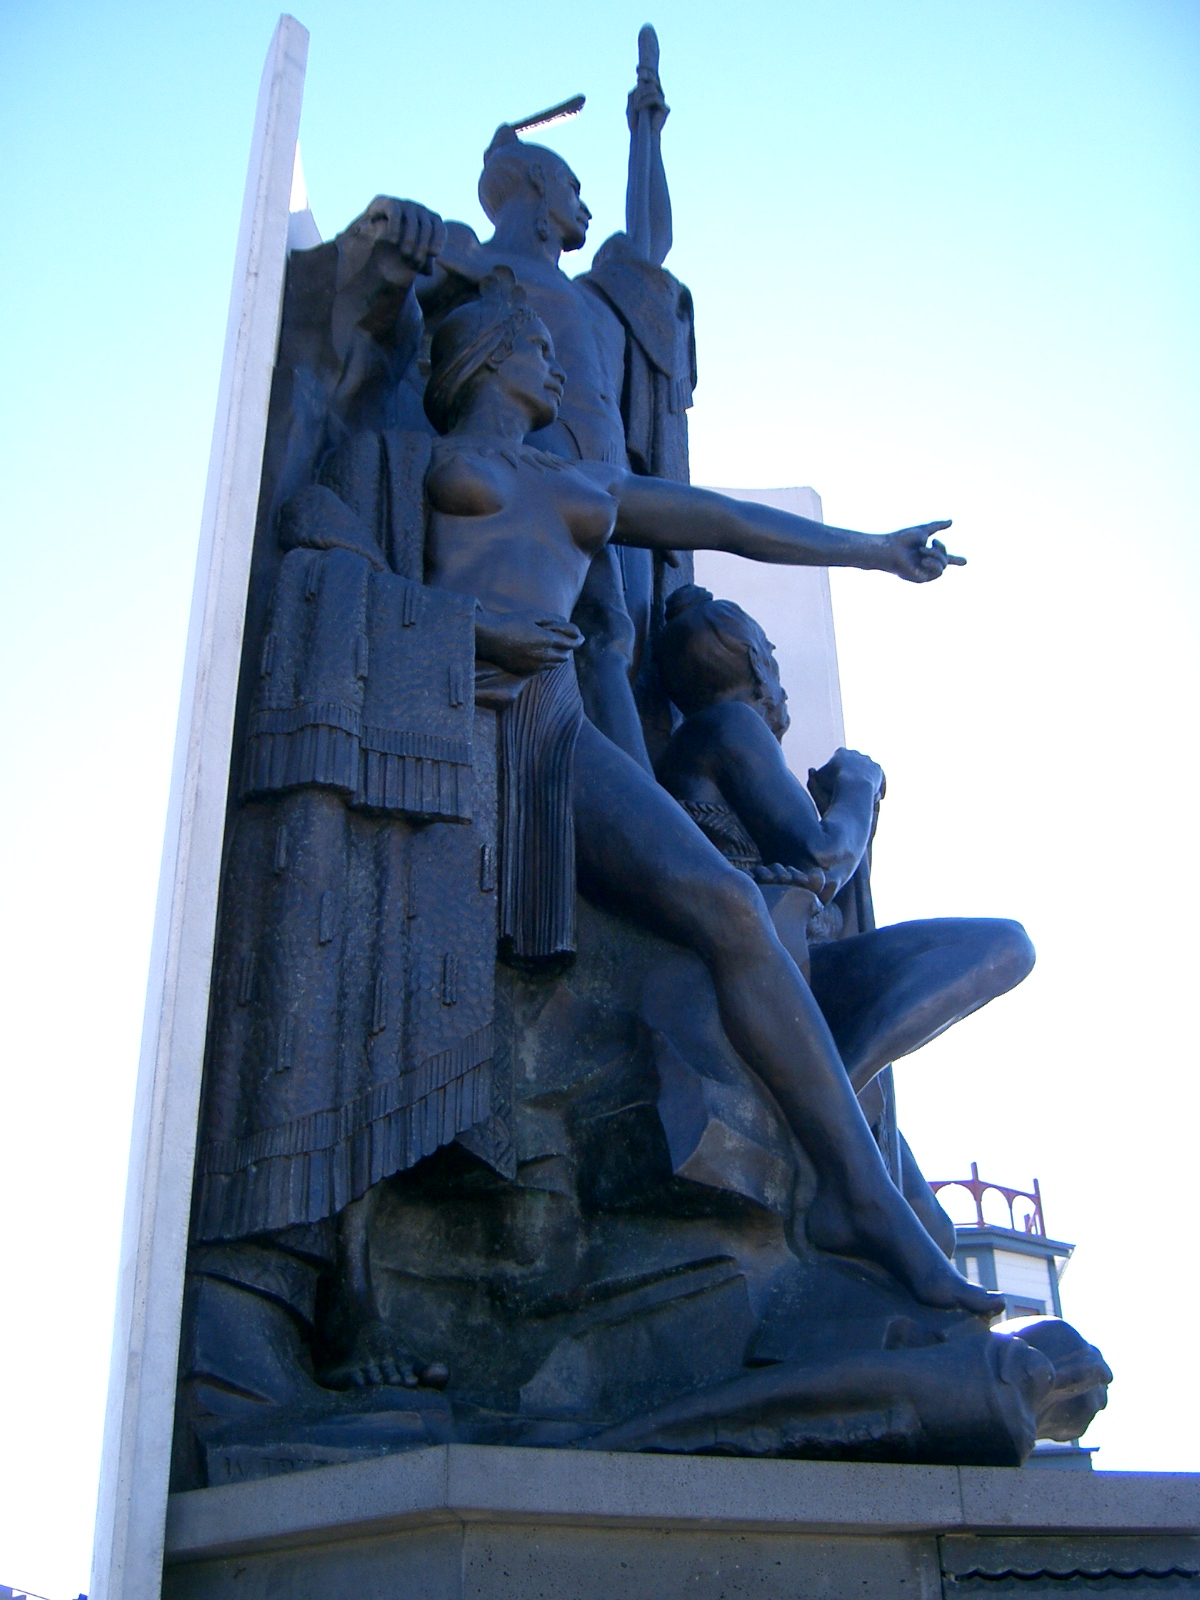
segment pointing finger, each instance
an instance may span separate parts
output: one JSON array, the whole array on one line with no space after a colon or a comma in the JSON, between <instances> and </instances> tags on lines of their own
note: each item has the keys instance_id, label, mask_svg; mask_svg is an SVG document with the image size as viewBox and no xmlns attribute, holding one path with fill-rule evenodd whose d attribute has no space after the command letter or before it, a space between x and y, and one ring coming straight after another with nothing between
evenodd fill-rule
<instances>
[{"instance_id":1,"label":"pointing finger","mask_svg":"<svg viewBox=\"0 0 1200 1600\"><path fill-rule=\"evenodd\" d=\"M951 555L940 540L934 539L930 548L936 552L944 563L962 566L966 564L966 559L958 556Z\"/></svg>"}]
</instances>

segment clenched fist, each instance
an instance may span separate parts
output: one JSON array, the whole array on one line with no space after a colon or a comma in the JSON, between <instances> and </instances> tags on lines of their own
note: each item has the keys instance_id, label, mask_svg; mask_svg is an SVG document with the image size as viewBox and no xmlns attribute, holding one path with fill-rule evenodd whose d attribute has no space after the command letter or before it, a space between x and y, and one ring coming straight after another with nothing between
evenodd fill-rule
<instances>
[{"instance_id":1,"label":"clenched fist","mask_svg":"<svg viewBox=\"0 0 1200 1600\"><path fill-rule=\"evenodd\" d=\"M342 288L361 273L370 264L382 280L394 286L407 288L416 276L430 272L445 243L446 229L440 216L416 202L379 195L339 238L338 288Z\"/></svg>"}]
</instances>

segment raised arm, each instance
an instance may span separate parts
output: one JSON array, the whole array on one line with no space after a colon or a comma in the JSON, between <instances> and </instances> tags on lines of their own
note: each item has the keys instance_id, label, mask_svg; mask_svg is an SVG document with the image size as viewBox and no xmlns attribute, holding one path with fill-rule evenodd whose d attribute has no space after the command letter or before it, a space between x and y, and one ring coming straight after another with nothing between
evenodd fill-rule
<instances>
[{"instance_id":1,"label":"raised arm","mask_svg":"<svg viewBox=\"0 0 1200 1600\"><path fill-rule=\"evenodd\" d=\"M340 317L348 325L359 326L377 338L389 338L401 305L417 278L430 275L446 241L446 228L440 216L415 202L378 195L361 215L338 237L337 291Z\"/></svg>"},{"instance_id":2,"label":"raised arm","mask_svg":"<svg viewBox=\"0 0 1200 1600\"><path fill-rule=\"evenodd\" d=\"M619 504L614 540L619 543L665 549L718 549L771 564L854 567L888 572L912 582L926 582L941 576L947 565L965 565L963 558L949 555L934 535L950 526L950 521L940 521L883 535L871 535L832 527L755 502L736 501L710 491L661 479L625 474L611 488Z\"/></svg>"},{"instance_id":3,"label":"raised arm","mask_svg":"<svg viewBox=\"0 0 1200 1600\"><path fill-rule=\"evenodd\" d=\"M672 214L661 150L661 132L670 108L666 105L658 75L659 49L655 30L647 24L640 31L638 40L639 60L636 84L628 99L627 114L631 135L626 204L626 235L633 250L656 266L661 266L672 245Z\"/></svg>"}]
</instances>

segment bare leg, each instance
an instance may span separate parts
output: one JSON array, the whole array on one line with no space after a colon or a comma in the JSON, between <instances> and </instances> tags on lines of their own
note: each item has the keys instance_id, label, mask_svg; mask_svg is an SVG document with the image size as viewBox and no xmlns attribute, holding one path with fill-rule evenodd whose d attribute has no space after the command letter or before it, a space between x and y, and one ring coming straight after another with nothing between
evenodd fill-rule
<instances>
[{"instance_id":1,"label":"bare leg","mask_svg":"<svg viewBox=\"0 0 1200 1600\"><path fill-rule=\"evenodd\" d=\"M724 1028L732 1044L769 1087L816 1169L819 1188L808 1218L808 1235L816 1247L873 1260L888 1269L924 1304L996 1315L1004 1303L963 1279L937 1247L888 1176L826 1024L807 984L779 941L756 886L723 859L664 790L585 721L576 750L575 809L581 887L592 898L609 902L646 926L699 953L711 971Z\"/></svg>"},{"instance_id":2,"label":"bare leg","mask_svg":"<svg viewBox=\"0 0 1200 1600\"><path fill-rule=\"evenodd\" d=\"M909 1204L926 1230L947 1257L953 1259L957 1242L956 1228L952 1220L936 1198L904 1137L899 1134L902 1178L901 1188Z\"/></svg>"},{"instance_id":3,"label":"bare leg","mask_svg":"<svg viewBox=\"0 0 1200 1600\"><path fill-rule=\"evenodd\" d=\"M388 1385L443 1387L450 1374L441 1363L416 1365L389 1324L380 1315L372 1280L369 1249L370 1227L378 1202L381 1185L375 1185L360 1199L344 1208L338 1217L338 1295L332 1332L335 1341L343 1346L343 1358L321 1375L327 1387L342 1388Z\"/></svg>"},{"instance_id":4,"label":"bare leg","mask_svg":"<svg viewBox=\"0 0 1200 1600\"><path fill-rule=\"evenodd\" d=\"M631 684L638 658L637 631L626 605L618 550L609 544L591 562L585 585L571 617L585 637L576 659L582 697L589 719L620 749L624 751L650 774L652 769ZM649 552L635 551L636 556L649 556Z\"/></svg>"},{"instance_id":5,"label":"bare leg","mask_svg":"<svg viewBox=\"0 0 1200 1600\"><path fill-rule=\"evenodd\" d=\"M926 1044L955 1023L1022 981L1032 968L1036 954L1021 924L1005 920L946 918L903 923L812 948L810 953L812 990L829 1026L854 1088L860 1092L881 1068Z\"/></svg>"}]
</instances>

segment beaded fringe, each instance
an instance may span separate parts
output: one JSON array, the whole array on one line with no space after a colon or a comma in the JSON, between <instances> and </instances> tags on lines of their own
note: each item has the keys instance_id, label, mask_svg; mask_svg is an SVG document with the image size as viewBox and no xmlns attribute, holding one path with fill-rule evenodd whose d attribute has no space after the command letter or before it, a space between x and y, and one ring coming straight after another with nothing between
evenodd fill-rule
<instances>
[{"instance_id":1,"label":"beaded fringe","mask_svg":"<svg viewBox=\"0 0 1200 1600\"><path fill-rule=\"evenodd\" d=\"M241 791L243 798L311 785L332 787L346 794L352 805L375 810L456 820L470 820L472 796L471 750L469 742L424 734L360 727L360 716L347 706L322 706L256 712L252 718Z\"/></svg>"},{"instance_id":2,"label":"beaded fringe","mask_svg":"<svg viewBox=\"0 0 1200 1600\"><path fill-rule=\"evenodd\" d=\"M198 1241L241 1238L333 1216L379 1181L409 1167L490 1115L492 1030L489 1026L390 1082L375 1087L347 1106L313 1114L239 1140L203 1145L198 1157L194 1236Z\"/></svg>"}]
</instances>

